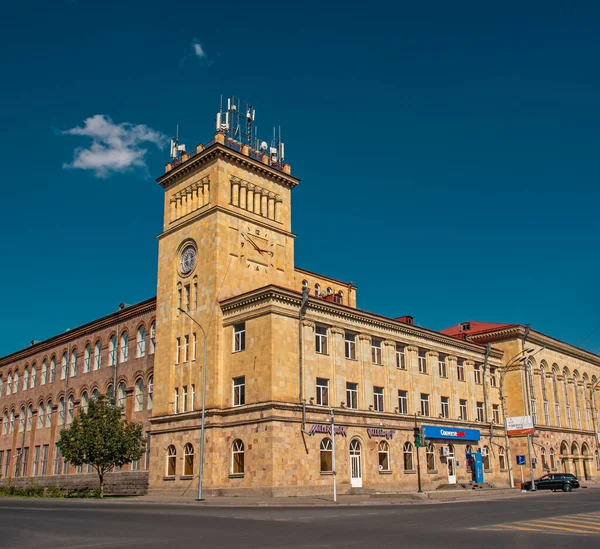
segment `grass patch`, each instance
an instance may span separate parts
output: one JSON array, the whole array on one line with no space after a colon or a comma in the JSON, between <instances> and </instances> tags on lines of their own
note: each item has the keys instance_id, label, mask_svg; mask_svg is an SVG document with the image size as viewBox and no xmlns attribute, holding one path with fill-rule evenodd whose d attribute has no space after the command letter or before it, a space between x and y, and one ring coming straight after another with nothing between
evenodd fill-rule
<instances>
[{"instance_id":1,"label":"grass patch","mask_svg":"<svg viewBox=\"0 0 600 549\"><path fill-rule=\"evenodd\" d=\"M43 498L99 498L99 489L66 489L55 487L36 487L32 486L22 487L18 487L10 485L5 487L0 487L0 497L20 497Z\"/></svg>"}]
</instances>

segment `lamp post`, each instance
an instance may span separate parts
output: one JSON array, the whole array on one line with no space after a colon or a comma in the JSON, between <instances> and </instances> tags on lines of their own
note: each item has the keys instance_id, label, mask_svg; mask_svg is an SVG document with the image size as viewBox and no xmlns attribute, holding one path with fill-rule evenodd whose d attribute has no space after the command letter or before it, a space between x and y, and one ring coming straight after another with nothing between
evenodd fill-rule
<instances>
[{"instance_id":1,"label":"lamp post","mask_svg":"<svg viewBox=\"0 0 600 549\"><path fill-rule=\"evenodd\" d=\"M199 470L199 481L197 501L204 501L203 494L203 473L204 451L204 442L205 438L204 434L205 428L205 412L206 390L206 375L207 353L207 338L206 333L202 325L198 322L188 313L179 306L178 310L185 315L201 329L203 336L204 343L203 348L203 379L202 400L201 423L200 455Z\"/></svg>"}]
</instances>

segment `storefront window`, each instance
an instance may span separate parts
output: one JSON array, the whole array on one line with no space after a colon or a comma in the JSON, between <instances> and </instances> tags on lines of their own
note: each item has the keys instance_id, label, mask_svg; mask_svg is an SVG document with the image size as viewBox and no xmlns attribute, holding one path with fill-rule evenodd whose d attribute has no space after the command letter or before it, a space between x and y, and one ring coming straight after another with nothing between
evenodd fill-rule
<instances>
[{"instance_id":1,"label":"storefront window","mask_svg":"<svg viewBox=\"0 0 600 549\"><path fill-rule=\"evenodd\" d=\"M378 446L379 468L380 471L390 471L390 467L389 446L386 441L380 441Z\"/></svg>"},{"instance_id":2,"label":"storefront window","mask_svg":"<svg viewBox=\"0 0 600 549\"><path fill-rule=\"evenodd\" d=\"M413 448L411 442L405 442L403 449L404 467L404 471L414 471L413 460Z\"/></svg>"},{"instance_id":3,"label":"storefront window","mask_svg":"<svg viewBox=\"0 0 600 549\"><path fill-rule=\"evenodd\" d=\"M487 446L483 446L482 451L481 450L483 467L485 471L489 471L491 469L490 464L489 448Z\"/></svg>"},{"instance_id":4,"label":"storefront window","mask_svg":"<svg viewBox=\"0 0 600 549\"><path fill-rule=\"evenodd\" d=\"M426 460L428 473L429 472L435 471L436 466L435 461L435 448L433 444L429 441L426 448Z\"/></svg>"},{"instance_id":5,"label":"storefront window","mask_svg":"<svg viewBox=\"0 0 600 549\"><path fill-rule=\"evenodd\" d=\"M320 470L323 474L323 472L332 472L332 442L330 438L325 438L321 441L320 448Z\"/></svg>"}]
</instances>

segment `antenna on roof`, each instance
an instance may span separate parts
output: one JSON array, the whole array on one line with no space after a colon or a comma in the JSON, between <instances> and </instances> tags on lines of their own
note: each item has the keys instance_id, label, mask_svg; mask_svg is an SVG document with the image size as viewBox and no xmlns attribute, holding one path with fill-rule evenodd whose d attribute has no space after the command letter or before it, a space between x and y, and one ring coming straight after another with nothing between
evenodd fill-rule
<instances>
[{"instance_id":1,"label":"antenna on roof","mask_svg":"<svg viewBox=\"0 0 600 549\"><path fill-rule=\"evenodd\" d=\"M170 140L170 156L172 161L173 161L179 158L181 152L185 153L185 144L179 145L179 141L178 132L179 127L177 124L176 129L176 136Z\"/></svg>"}]
</instances>

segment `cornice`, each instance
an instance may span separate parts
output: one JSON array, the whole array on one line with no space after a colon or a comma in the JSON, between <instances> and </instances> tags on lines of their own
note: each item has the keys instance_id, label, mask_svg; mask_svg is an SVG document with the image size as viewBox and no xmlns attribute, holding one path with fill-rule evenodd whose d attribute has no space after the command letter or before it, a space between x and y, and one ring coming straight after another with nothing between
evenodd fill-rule
<instances>
[{"instance_id":1,"label":"cornice","mask_svg":"<svg viewBox=\"0 0 600 549\"><path fill-rule=\"evenodd\" d=\"M299 183L299 179L275 169L252 158L244 155L220 143L214 143L199 153L193 156L170 171L164 174L155 181L166 190L184 178L192 172L220 158L223 158L242 167L247 170L258 174L271 180L282 184L290 189L294 187Z\"/></svg>"}]
</instances>

